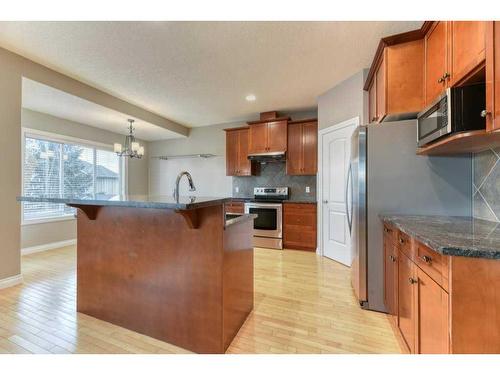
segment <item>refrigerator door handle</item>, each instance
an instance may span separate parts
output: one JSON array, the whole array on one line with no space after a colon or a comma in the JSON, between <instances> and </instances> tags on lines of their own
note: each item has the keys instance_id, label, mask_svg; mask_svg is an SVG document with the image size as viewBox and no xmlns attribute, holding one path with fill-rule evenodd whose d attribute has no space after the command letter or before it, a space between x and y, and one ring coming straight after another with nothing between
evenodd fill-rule
<instances>
[{"instance_id":1,"label":"refrigerator door handle","mask_svg":"<svg viewBox=\"0 0 500 375\"><path fill-rule=\"evenodd\" d=\"M352 205L352 166L350 162L347 175L347 179L345 189L345 205L347 221L348 223L349 233L351 236L352 224L352 218L349 212L348 196L349 190L349 185L351 181L351 207Z\"/></svg>"}]
</instances>

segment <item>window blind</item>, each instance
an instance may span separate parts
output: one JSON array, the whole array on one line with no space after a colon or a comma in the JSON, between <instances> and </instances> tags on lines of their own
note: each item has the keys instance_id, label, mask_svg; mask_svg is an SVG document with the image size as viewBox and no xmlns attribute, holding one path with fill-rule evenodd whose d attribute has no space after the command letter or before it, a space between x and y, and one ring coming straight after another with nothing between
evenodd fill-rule
<instances>
[{"instance_id":1,"label":"window blind","mask_svg":"<svg viewBox=\"0 0 500 375\"><path fill-rule=\"evenodd\" d=\"M121 193L121 165L119 157L113 152L82 144L66 143L55 140L40 139L26 135L25 140L23 182L23 195L28 196L40 196L59 197L68 196L82 198L108 199ZM74 214L74 209L63 204L59 204L35 202L23 202L23 217L25 221L60 217Z\"/></svg>"}]
</instances>

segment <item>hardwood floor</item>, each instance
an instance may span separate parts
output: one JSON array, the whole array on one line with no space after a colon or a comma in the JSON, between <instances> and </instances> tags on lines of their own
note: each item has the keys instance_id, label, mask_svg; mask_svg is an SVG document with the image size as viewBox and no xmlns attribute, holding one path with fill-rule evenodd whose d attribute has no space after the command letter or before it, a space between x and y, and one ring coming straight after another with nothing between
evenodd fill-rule
<instances>
[{"instance_id":1,"label":"hardwood floor","mask_svg":"<svg viewBox=\"0 0 500 375\"><path fill-rule=\"evenodd\" d=\"M332 261L308 252L255 249L255 307L226 353L400 353L399 347L386 315L360 309L351 291L349 269ZM85 315L75 312L75 275L76 247L70 247L24 256L22 262L24 281L22 285L0 290L0 353L189 353L186 350Z\"/></svg>"}]
</instances>

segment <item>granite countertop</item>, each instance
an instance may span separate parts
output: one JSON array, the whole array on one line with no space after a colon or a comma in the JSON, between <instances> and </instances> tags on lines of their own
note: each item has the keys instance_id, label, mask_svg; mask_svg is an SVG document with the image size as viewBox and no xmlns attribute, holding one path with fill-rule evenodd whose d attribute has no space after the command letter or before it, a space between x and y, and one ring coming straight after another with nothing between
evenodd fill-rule
<instances>
[{"instance_id":1,"label":"granite countertop","mask_svg":"<svg viewBox=\"0 0 500 375\"><path fill-rule=\"evenodd\" d=\"M219 205L231 200L231 198L211 197L188 197L182 196L176 201L173 196L157 195L118 195L107 199L106 198L94 197L87 198L67 197L35 196L37 197L25 196L17 197L17 201L38 202L61 203L71 205L113 206L124 207L145 208L166 209L187 210L201 208L210 206Z\"/></svg>"},{"instance_id":2,"label":"granite countertop","mask_svg":"<svg viewBox=\"0 0 500 375\"><path fill-rule=\"evenodd\" d=\"M383 221L393 225L403 232L423 243L435 251L442 254L452 256L459 256L494 259L500 259L500 223L498 223L467 217L425 216L414 216L382 214L380 217Z\"/></svg>"}]
</instances>

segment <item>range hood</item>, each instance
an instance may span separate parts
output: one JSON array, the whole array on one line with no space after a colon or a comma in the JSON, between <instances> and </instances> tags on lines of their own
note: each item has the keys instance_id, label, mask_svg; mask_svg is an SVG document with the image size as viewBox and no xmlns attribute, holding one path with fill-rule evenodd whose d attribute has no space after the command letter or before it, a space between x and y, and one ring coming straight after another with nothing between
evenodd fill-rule
<instances>
[{"instance_id":1,"label":"range hood","mask_svg":"<svg viewBox=\"0 0 500 375\"><path fill-rule=\"evenodd\" d=\"M258 162L262 163L273 162L279 162L287 160L285 154L284 150L279 152L257 153L253 154L249 154L248 157L249 160Z\"/></svg>"}]
</instances>

